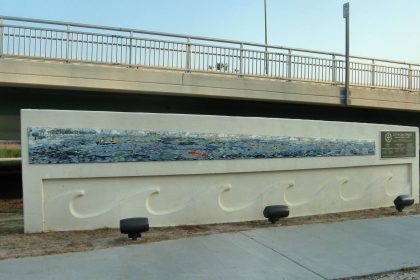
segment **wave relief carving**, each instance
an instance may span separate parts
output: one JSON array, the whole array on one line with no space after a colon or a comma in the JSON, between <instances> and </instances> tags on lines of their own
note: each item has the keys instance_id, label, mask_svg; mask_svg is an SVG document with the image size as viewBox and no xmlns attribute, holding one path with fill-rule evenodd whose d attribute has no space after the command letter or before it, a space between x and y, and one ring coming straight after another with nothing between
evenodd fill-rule
<instances>
[{"instance_id":1,"label":"wave relief carving","mask_svg":"<svg viewBox=\"0 0 420 280\"><path fill-rule=\"evenodd\" d=\"M153 197L159 198L161 192L161 188L156 186L125 194L124 196L118 197L106 204L97 206L98 210L86 212L77 207L78 202L83 199L89 199L88 195L84 189L73 190L59 195L50 199L48 204L50 209L60 209L64 205L68 205L68 211L66 217L74 219L84 219L86 220L98 218L102 216L112 215L112 212L127 209L135 209L134 212L145 214L150 217L154 217L176 215L181 215L195 213L194 206L207 204L214 211L229 213L248 211L252 210L259 203L261 204L267 197L271 196L275 193L277 197L281 198L281 193L284 188L289 182L284 183L278 182L270 185L262 189L255 198L250 198L249 200L239 204L233 204L226 203L224 196L232 190L236 190L235 196L242 192L229 184L223 184L210 186L189 194L185 196L173 206L163 209L159 209L151 202Z\"/></svg>"},{"instance_id":2,"label":"wave relief carving","mask_svg":"<svg viewBox=\"0 0 420 280\"><path fill-rule=\"evenodd\" d=\"M288 206L296 207L304 205L316 200L328 191L331 191L331 188L335 188L338 184L339 185L347 184L349 179L346 177L341 177L343 178L333 179L327 180L323 185L319 187L311 194L309 196L305 193L304 197L299 199L295 199L291 198L293 196L293 192L297 193L301 192L296 185L294 181L291 182L288 187L284 192L283 199Z\"/></svg>"},{"instance_id":3,"label":"wave relief carving","mask_svg":"<svg viewBox=\"0 0 420 280\"><path fill-rule=\"evenodd\" d=\"M74 163L127 162L172 161L205 160L252 159L267 158L294 158L317 157L354 156L375 155L375 141L369 140L333 139L301 137L273 136L211 133L156 131L105 129L63 128L29 127L28 131L29 147L29 164L61 164Z\"/></svg>"},{"instance_id":4,"label":"wave relief carving","mask_svg":"<svg viewBox=\"0 0 420 280\"><path fill-rule=\"evenodd\" d=\"M188 196L184 199L178 202L176 206L165 209L158 209L151 202L151 197L158 196L161 192L161 187L151 187L141 190L125 194L123 197L117 197L108 204L103 205L102 207L98 205L99 209L91 212L84 212L77 208L76 205L78 201L84 198L88 198L85 190L81 189L67 192L59 195L50 199L49 206L52 209L58 209L62 208L62 205L68 205L68 215L73 218L80 219L90 219L108 215L112 212L122 208L131 208L140 213L146 213L151 216L166 216L183 212L190 212L194 205L201 200L207 200L214 201L215 206L221 192L223 192L224 186L220 186L216 185L194 193Z\"/></svg>"},{"instance_id":5,"label":"wave relief carving","mask_svg":"<svg viewBox=\"0 0 420 280\"><path fill-rule=\"evenodd\" d=\"M233 212L241 211L254 206L258 203L263 201L269 194L273 194L275 192L281 192L285 186L290 184L290 182L285 183L277 182L266 187L253 198L252 199L238 205L229 205L224 201L223 196L234 189L231 184L226 184L222 185L222 189L223 188L218 197L218 204L219 208L228 213ZM278 195L279 199L282 195Z\"/></svg>"},{"instance_id":6,"label":"wave relief carving","mask_svg":"<svg viewBox=\"0 0 420 280\"><path fill-rule=\"evenodd\" d=\"M341 200L347 202L355 200L361 199L362 197L367 195L378 187L384 186L382 185L392 178L392 175L388 174L383 174L379 176L374 178L373 180L368 183L360 190L356 193L353 190L352 195L348 196L345 195L344 188L347 185L341 185L340 188L340 192L339 192Z\"/></svg>"},{"instance_id":7,"label":"wave relief carving","mask_svg":"<svg viewBox=\"0 0 420 280\"><path fill-rule=\"evenodd\" d=\"M81 199L86 196L86 192L83 190L78 190L66 193L54 199L56 204L64 203L69 205L69 211L72 216L79 219L87 219L105 215L113 211L118 207L123 207L126 202L131 199L135 200L144 201L154 193L154 192L159 191L159 188L150 188L132 193L116 199L112 201L109 205L105 205L102 209L97 210L93 212L83 213L75 207L76 201Z\"/></svg>"},{"instance_id":8,"label":"wave relief carving","mask_svg":"<svg viewBox=\"0 0 420 280\"><path fill-rule=\"evenodd\" d=\"M164 203L170 198L171 192L165 192L166 188L152 185L148 187L119 194L113 199L100 200L100 204L92 201L97 201L97 192L90 192L83 189L77 189L47 198L45 212L48 216L47 221L51 218L53 223L66 225L81 222L101 226L107 226L106 221L110 219L117 221L119 218L135 216L147 216L156 224L164 224L168 221L200 221L208 216L219 217L228 215L233 220L246 216L252 219L259 219L263 207L270 204L285 204L295 211L316 204L325 199L336 203L340 200L347 205L351 205L356 201L361 201L372 198L374 194L381 196L394 197L407 187L407 183L399 175L392 172L385 172L375 174L361 186L358 178L351 174L328 178L311 188L306 187L289 176L282 179L278 177L272 178L257 190L244 192L242 185L227 183L216 183L191 191L186 189L169 203ZM60 215L56 215L56 211L60 211Z\"/></svg>"}]
</instances>

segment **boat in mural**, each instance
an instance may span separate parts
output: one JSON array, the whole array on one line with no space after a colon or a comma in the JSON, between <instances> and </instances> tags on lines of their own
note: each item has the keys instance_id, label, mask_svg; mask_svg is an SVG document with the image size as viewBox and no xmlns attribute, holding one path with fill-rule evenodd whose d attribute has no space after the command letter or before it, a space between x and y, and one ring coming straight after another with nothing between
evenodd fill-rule
<instances>
[{"instance_id":1,"label":"boat in mural","mask_svg":"<svg viewBox=\"0 0 420 280\"><path fill-rule=\"evenodd\" d=\"M285 158L320 157L351 156L366 156L375 154L375 140L334 139L299 137L275 136L190 132L152 131L136 130L106 129L62 128L31 127L28 129L29 147L29 164L36 164L97 163L104 162L137 162L160 161L209 160L252 159Z\"/></svg>"}]
</instances>

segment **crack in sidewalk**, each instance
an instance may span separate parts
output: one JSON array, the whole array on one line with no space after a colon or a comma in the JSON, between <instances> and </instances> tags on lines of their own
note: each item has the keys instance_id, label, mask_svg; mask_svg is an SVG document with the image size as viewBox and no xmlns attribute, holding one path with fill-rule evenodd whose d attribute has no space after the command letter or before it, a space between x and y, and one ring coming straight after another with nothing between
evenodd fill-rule
<instances>
[{"instance_id":1,"label":"crack in sidewalk","mask_svg":"<svg viewBox=\"0 0 420 280\"><path fill-rule=\"evenodd\" d=\"M313 270L301 264L297 261L290 257L272 248L258 240L248 235L244 232L238 232L247 238L268 249L285 258L306 270L322 278L323 279L328 280L328 278L327 278Z\"/></svg>"}]
</instances>

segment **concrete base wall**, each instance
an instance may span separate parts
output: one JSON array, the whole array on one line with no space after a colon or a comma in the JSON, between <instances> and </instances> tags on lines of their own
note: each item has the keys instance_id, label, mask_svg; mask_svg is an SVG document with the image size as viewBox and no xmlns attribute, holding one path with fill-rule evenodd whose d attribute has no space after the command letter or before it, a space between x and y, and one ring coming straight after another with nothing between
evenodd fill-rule
<instances>
[{"instance_id":1,"label":"concrete base wall","mask_svg":"<svg viewBox=\"0 0 420 280\"><path fill-rule=\"evenodd\" d=\"M410 194L418 200L419 191L418 156L410 158L380 159L380 131L416 131L416 152L418 148L418 128L367 124L280 119L159 114L70 111L22 110L21 119L23 183L24 188L25 232L90 229L105 227L118 227L119 219L136 216L148 216L151 226L216 223L263 219L262 211L265 206L271 204L284 204L289 205L291 216L297 216L365 209L392 205L392 201L400 194ZM193 132L204 133L223 133L253 135L303 137L334 139L375 140L375 155L362 156L213 160L136 162L67 164L28 164L28 127L87 128Z\"/></svg>"}]
</instances>

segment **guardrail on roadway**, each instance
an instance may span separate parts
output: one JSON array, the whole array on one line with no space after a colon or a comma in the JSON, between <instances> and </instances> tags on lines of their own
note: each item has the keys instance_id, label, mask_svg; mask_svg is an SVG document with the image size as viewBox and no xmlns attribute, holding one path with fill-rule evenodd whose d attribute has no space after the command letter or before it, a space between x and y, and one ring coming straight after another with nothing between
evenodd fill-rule
<instances>
[{"instance_id":1,"label":"guardrail on roadway","mask_svg":"<svg viewBox=\"0 0 420 280\"><path fill-rule=\"evenodd\" d=\"M219 73L242 76L254 76L334 84L344 84L345 58L343 54L254 43L149 31L74 23L4 16L0 16L0 57L15 57L83 63L94 63L116 65L123 65L131 67L151 67L187 71ZM420 91L420 64L356 56L351 56L350 65L351 85L412 91Z\"/></svg>"}]
</instances>

